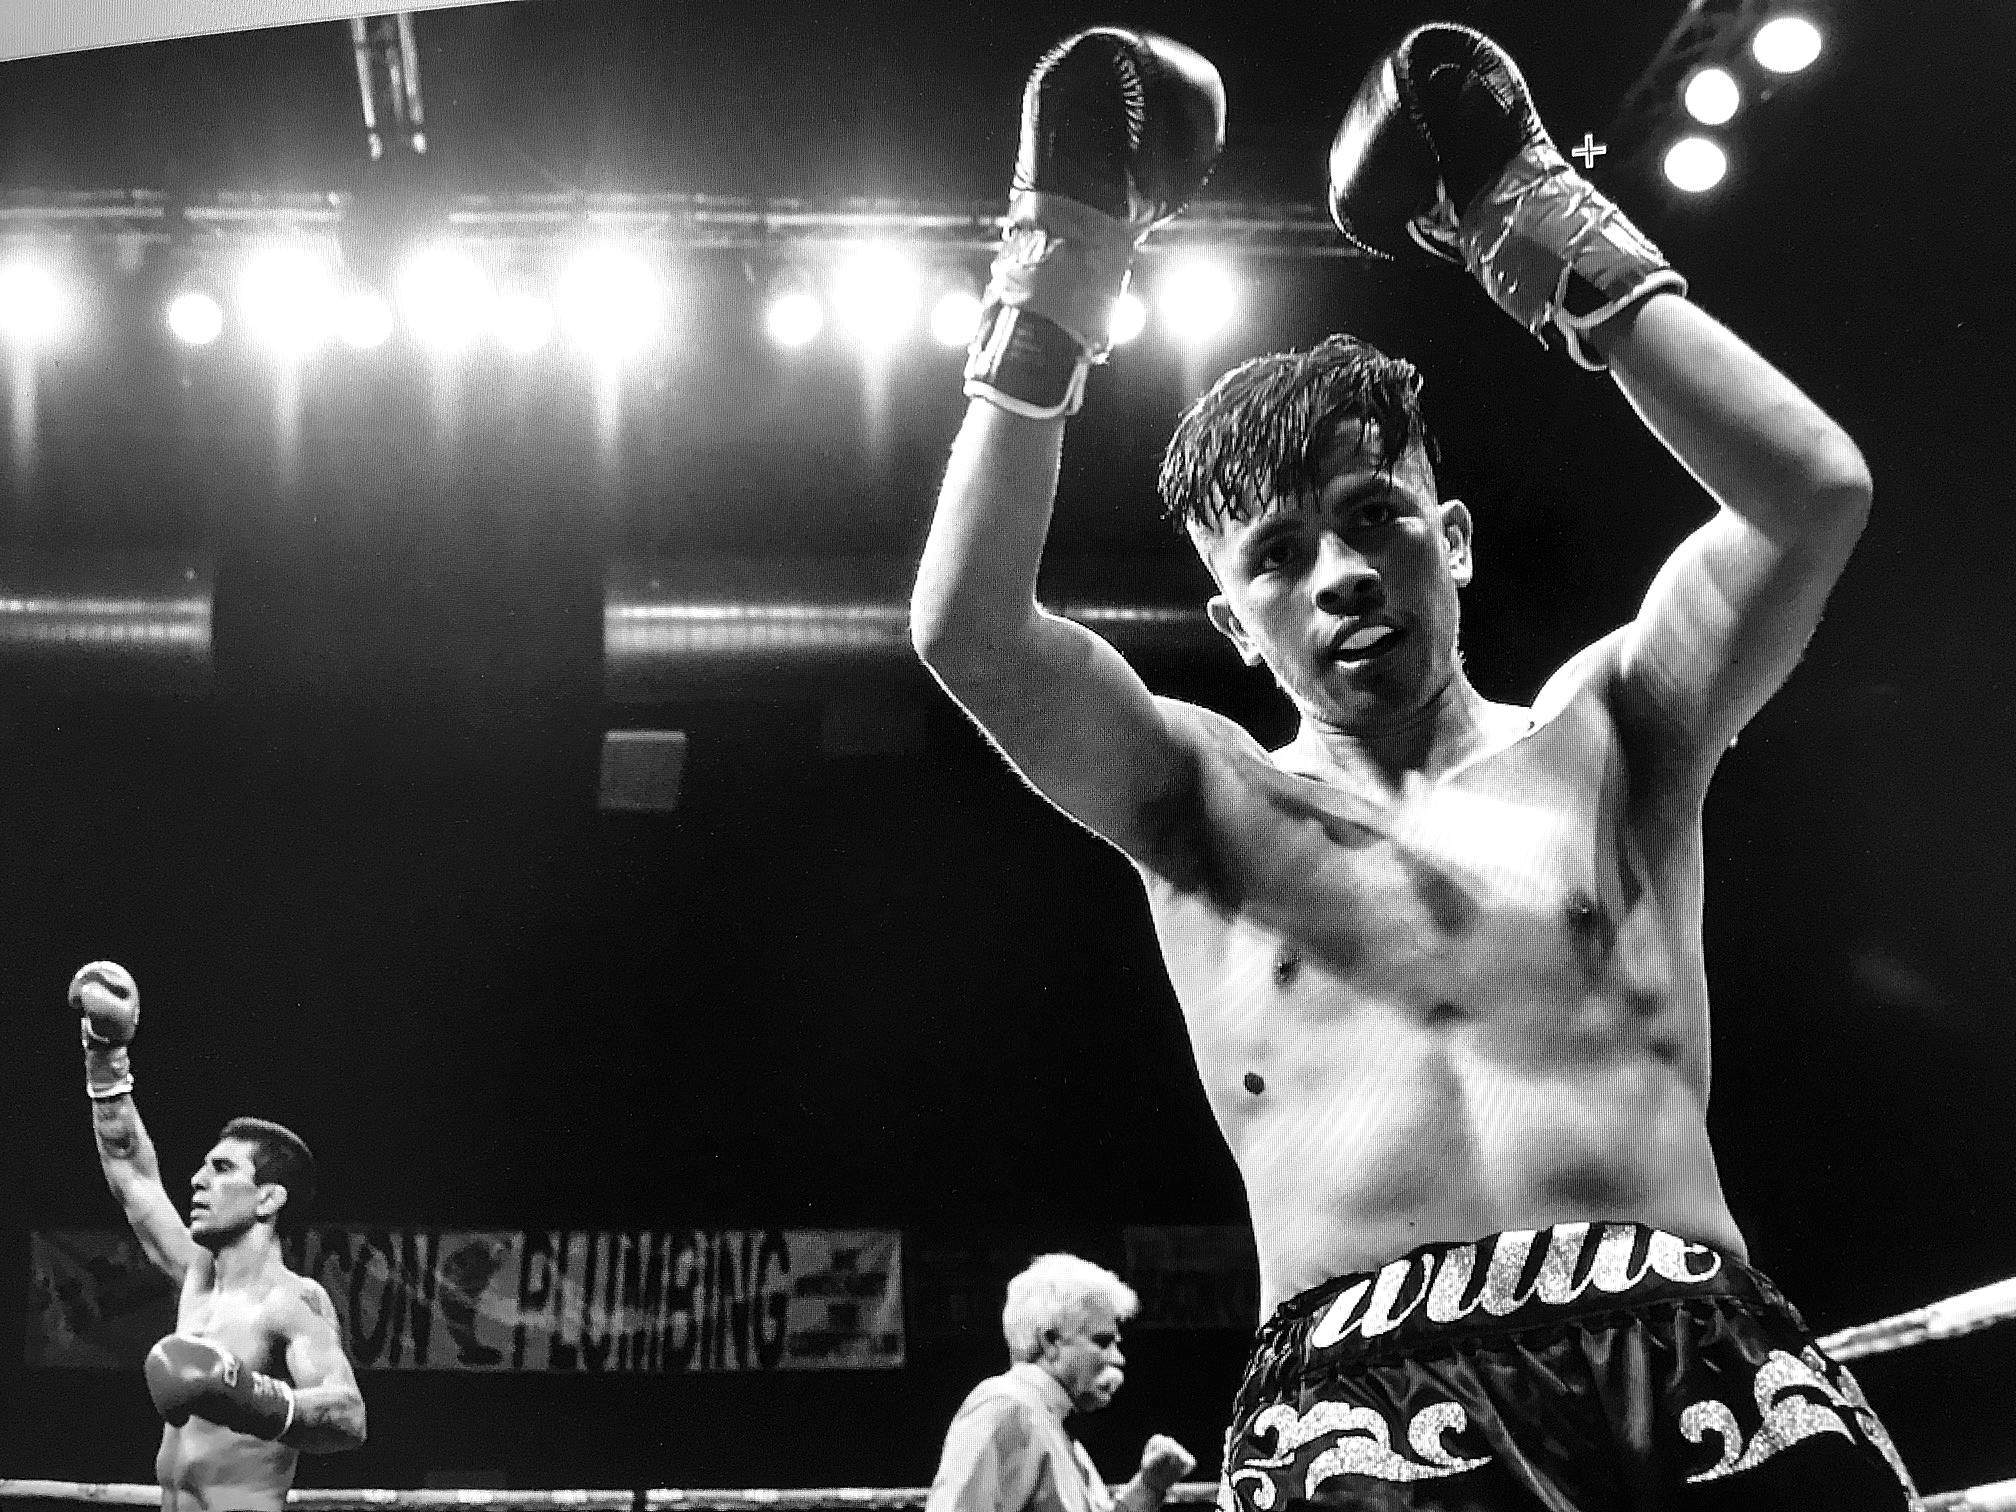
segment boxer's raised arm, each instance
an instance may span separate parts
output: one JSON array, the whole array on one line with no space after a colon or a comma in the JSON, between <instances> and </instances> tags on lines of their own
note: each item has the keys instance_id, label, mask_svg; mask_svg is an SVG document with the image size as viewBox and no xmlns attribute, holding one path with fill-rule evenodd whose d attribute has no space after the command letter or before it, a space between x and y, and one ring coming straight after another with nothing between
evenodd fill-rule
<instances>
[{"instance_id":1,"label":"boxer's raised arm","mask_svg":"<svg viewBox=\"0 0 2016 1512\"><path fill-rule=\"evenodd\" d=\"M1716 516L1682 542L1661 569L1620 646L1619 714L1622 728L1660 760L1703 781L1729 742L1784 681L1801 654L1865 524L1871 497L1870 477L1854 442L1787 378L1708 315L1676 296L1658 296L1593 333L1621 388L1643 420L1721 507Z\"/></svg>"},{"instance_id":2,"label":"boxer's raised arm","mask_svg":"<svg viewBox=\"0 0 2016 1512\"><path fill-rule=\"evenodd\" d=\"M125 970L112 962L94 962L75 973L67 996L80 1017L86 1068L86 1092L91 1101L94 1139L104 1176L148 1258L179 1284L201 1253L163 1187L156 1153L134 1102L129 1045L138 1028L139 1004L137 985Z\"/></svg>"},{"instance_id":3,"label":"boxer's raised arm","mask_svg":"<svg viewBox=\"0 0 2016 1512\"><path fill-rule=\"evenodd\" d=\"M93 1127L101 1166L108 1185L149 1260L179 1284L201 1253L162 1183L155 1151L129 1091L109 1099L93 1099Z\"/></svg>"},{"instance_id":4,"label":"boxer's raised arm","mask_svg":"<svg viewBox=\"0 0 2016 1512\"><path fill-rule=\"evenodd\" d=\"M1125 287L1135 246L1153 226L1174 215L1205 178L1224 139L1224 96L1215 68L1188 48L1154 34L1098 27L1070 38L1043 58L1028 82L1007 226L966 370L966 392L974 398L954 448L912 599L912 638L925 663L1030 781L1062 809L1140 858L1146 841L1143 818L1187 782L1184 753L1156 700L1112 648L1084 628L1040 609L1034 588L1055 497L1064 418L1078 409L1088 369L1106 354L1112 305Z\"/></svg>"},{"instance_id":5,"label":"boxer's raised arm","mask_svg":"<svg viewBox=\"0 0 2016 1512\"><path fill-rule=\"evenodd\" d=\"M1569 167L1548 135L1515 63L1495 42L1466 26L1435 22L1411 32L1369 72L1332 143L1330 202L1339 229L1360 248L1385 257L1423 249L1465 267L1498 305L1530 332L1593 371L1608 367L1644 421L1721 506L1721 512L1679 547L1657 577L1635 621L1619 636L1612 702L1635 769L1650 776L1656 795L1696 800L1720 753L1794 665L1863 526L1870 496L1868 474L1853 442L1785 377L1684 297L1686 282L1613 203Z\"/></svg>"},{"instance_id":6,"label":"boxer's raised arm","mask_svg":"<svg viewBox=\"0 0 2016 1512\"><path fill-rule=\"evenodd\" d=\"M1156 816L1177 804L1193 782L1193 756L1168 725L1163 708L1116 650L1089 629L1039 608L1033 590L1055 485L1062 420L1030 421L975 401L957 440L913 595L912 628L917 651L938 679L1029 782L1060 808L1137 859L1153 861Z\"/></svg>"}]
</instances>

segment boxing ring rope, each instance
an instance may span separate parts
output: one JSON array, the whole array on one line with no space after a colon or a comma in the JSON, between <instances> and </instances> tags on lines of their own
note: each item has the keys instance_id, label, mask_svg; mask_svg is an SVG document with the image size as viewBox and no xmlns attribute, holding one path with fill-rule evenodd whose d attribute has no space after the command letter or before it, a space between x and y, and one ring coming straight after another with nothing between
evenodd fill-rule
<instances>
[{"instance_id":1,"label":"boxing ring rope","mask_svg":"<svg viewBox=\"0 0 2016 1512\"><path fill-rule=\"evenodd\" d=\"M856 1512L896 1512L925 1505L927 1488L838 1488L642 1489L636 1490L366 1489L298 1489L289 1493L289 1506L319 1512L364 1512L393 1507L419 1512L446 1512L450 1509L484 1509L488 1512L826 1512L830 1509L852 1509ZM1841 1361L1905 1349L1922 1343L1960 1336L2016 1317L2016 1276L1820 1338L1821 1349ZM161 1496L158 1486L0 1478L0 1501L35 1501L159 1507ZM1920 1498L1916 1512L2016 1512L2016 1478ZM1172 1506L1210 1506L1216 1501L1216 1483L1194 1480L1174 1487L1165 1501Z\"/></svg>"},{"instance_id":2,"label":"boxing ring rope","mask_svg":"<svg viewBox=\"0 0 2016 1512\"><path fill-rule=\"evenodd\" d=\"M864 1509L868 1512L895 1512L924 1506L929 1488L832 1488L646 1489L642 1490L340 1489L297 1489L289 1493L289 1506L320 1512L357 1512L392 1507L427 1512L444 1512L448 1509L486 1509L490 1512L689 1512L828 1512L832 1509ZM41 1500L119 1506L160 1506L159 1487L137 1484L95 1484L50 1480L0 1479L0 1500ZM1216 1482L1195 1481L1173 1487L1164 1505L1208 1506L1216 1502Z\"/></svg>"},{"instance_id":3,"label":"boxing ring rope","mask_svg":"<svg viewBox=\"0 0 2016 1512\"><path fill-rule=\"evenodd\" d=\"M817 1512L831 1508L862 1508L888 1512L924 1506L927 1488L695 1489L654 1488L645 1490L299 1489L289 1492L289 1506L325 1512L372 1512L376 1509L489 1509L493 1512L672 1512ZM152 1485L79 1483L50 1480L0 1479L0 1499L159 1507L160 1489ZM1920 1498L1915 1512L2016 1512L2016 1479ZM1164 1505L1209 1506L1216 1502L1217 1486L1213 1482L1186 1482L1172 1489Z\"/></svg>"},{"instance_id":4,"label":"boxing ring rope","mask_svg":"<svg viewBox=\"0 0 2016 1512\"><path fill-rule=\"evenodd\" d=\"M1822 1350L1840 1361L1911 1347L1924 1342L1958 1336L2016 1317L2016 1276L1909 1311L1839 1331L1819 1340Z\"/></svg>"},{"instance_id":5,"label":"boxing ring rope","mask_svg":"<svg viewBox=\"0 0 2016 1512\"><path fill-rule=\"evenodd\" d=\"M359 1512L390 1507L438 1512L448 1509L485 1509L489 1512L691 1512L830 1512L834 1509L864 1509L868 1512L894 1512L924 1506L929 1488L840 1487L800 1489L746 1488L733 1489L553 1490L433 1489L407 1490L361 1489L297 1489L289 1493L289 1506L323 1512ZM0 1479L0 1500L41 1500L119 1506L160 1506L160 1489L154 1485L81 1483L52 1480ZM1192 1481L1174 1487L1164 1505L1209 1506L1216 1501L1216 1482Z\"/></svg>"}]
</instances>

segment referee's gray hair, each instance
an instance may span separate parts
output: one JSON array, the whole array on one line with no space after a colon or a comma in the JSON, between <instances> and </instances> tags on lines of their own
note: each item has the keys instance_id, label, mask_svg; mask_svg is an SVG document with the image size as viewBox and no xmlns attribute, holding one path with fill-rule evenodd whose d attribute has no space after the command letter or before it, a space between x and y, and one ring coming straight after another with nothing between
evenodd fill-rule
<instances>
[{"instance_id":1,"label":"referee's gray hair","mask_svg":"<svg viewBox=\"0 0 2016 1512\"><path fill-rule=\"evenodd\" d=\"M1083 1326L1088 1304L1103 1300L1118 1320L1129 1318L1138 1310L1139 1300L1135 1291L1110 1270L1071 1254L1055 1253L1038 1256L1008 1283L1001 1324L1012 1360L1033 1361L1042 1355L1044 1335L1050 1328L1068 1332Z\"/></svg>"}]
</instances>

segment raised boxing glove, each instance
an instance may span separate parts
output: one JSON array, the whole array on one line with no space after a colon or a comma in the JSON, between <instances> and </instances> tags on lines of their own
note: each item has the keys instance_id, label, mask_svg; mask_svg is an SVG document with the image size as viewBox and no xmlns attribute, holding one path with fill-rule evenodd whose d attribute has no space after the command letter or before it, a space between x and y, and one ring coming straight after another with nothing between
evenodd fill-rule
<instances>
[{"instance_id":1,"label":"raised boxing glove","mask_svg":"<svg viewBox=\"0 0 2016 1512\"><path fill-rule=\"evenodd\" d=\"M160 1417L178 1428L194 1415L247 1435L267 1440L279 1440L292 1425L295 1411L294 1391L287 1383L247 1367L233 1355L204 1340L172 1333L157 1342L147 1356L143 1370L149 1391Z\"/></svg>"},{"instance_id":2,"label":"raised boxing glove","mask_svg":"<svg viewBox=\"0 0 2016 1512\"><path fill-rule=\"evenodd\" d=\"M1329 159L1331 213L1344 237L1372 256L1391 259L1409 243L1469 269L1495 302L1544 343L1555 337L1582 367L1601 372L1606 365L1586 340L1589 332L1633 303L1663 289L1684 293L1686 284L1649 239L1563 159L1540 120L1524 80L1512 58L1483 34L1457 24L1435 23L1415 29L1371 67L1334 138Z\"/></svg>"},{"instance_id":3,"label":"raised boxing glove","mask_svg":"<svg viewBox=\"0 0 2016 1512\"><path fill-rule=\"evenodd\" d=\"M1175 216L1203 183L1224 143L1226 99L1218 72L1203 56L1165 36L1117 28L1095 28L1068 38L1040 60L1024 89L1021 138L1003 241L995 261L965 371L965 392L1032 419L1076 413L1089 367L1108 355L1112 307L1126 288L1136 247L1152 228Z\"/></svg>"},{"instance_id":4,"label":"raised boxing glove","mask_svg":"<svg viewBox=\"0 0 2016 1512\"><path fill-rule=\"evenodd\" d=\"M81 1037L86 1056L87 1094L95 1100L108 1100L131 1092L133 1084L127 1047L137 1030L140 1006L136 982L124 968L108 960L87 964L73 976L66 995L71 1006L80 1016Z\"/></svg>"}]
</instances>

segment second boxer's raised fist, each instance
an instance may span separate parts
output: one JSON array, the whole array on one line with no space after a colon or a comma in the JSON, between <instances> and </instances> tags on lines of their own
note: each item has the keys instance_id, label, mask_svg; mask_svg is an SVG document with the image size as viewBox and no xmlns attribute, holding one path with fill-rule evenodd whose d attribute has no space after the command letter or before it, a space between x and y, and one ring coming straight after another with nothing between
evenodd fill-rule
<instances>
[{"instance_id":1,"label":"second boxer's raised fist","mask_svg":"<svg viewBox=\"0 0 2016 1512\"><path fill-rule=\"evenodd\" d=\"M68 988L68 1000L72 1008L81 1015L85 1032L91 1038L109 1046L129 1043L136 1032L139 1013L139 997L136 981L126 969L114 962L100 961L83 966L73 977Z\"/></svg>"}]
</instances>

